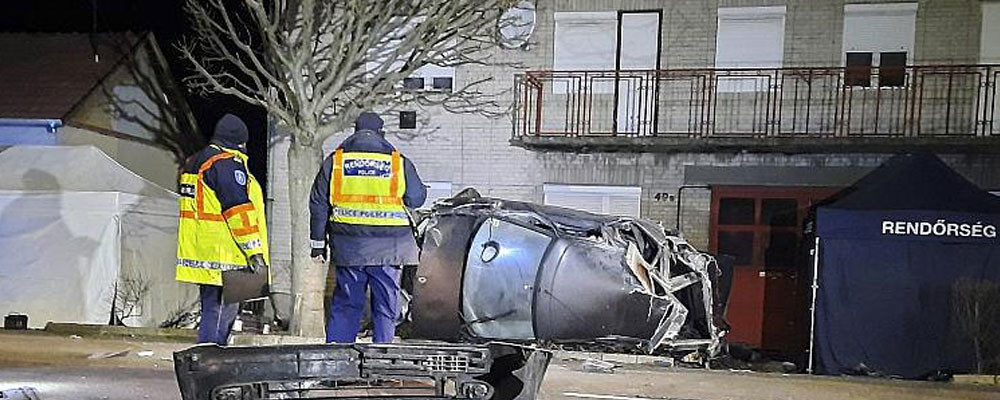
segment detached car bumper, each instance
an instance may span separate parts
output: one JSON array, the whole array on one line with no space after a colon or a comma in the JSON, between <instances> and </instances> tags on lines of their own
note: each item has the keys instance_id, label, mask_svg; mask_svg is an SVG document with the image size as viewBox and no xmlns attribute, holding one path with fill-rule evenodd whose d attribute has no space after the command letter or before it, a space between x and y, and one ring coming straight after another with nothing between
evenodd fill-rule
<instances>
[{"instance_id":1,"label":"detached car bumper","mask_svg":"<svg viewBox=\"0 0 1000 400\"><path fill-rule=\"evenodd\" d=\"M340 399L384 397L403 397L410 399L526 400L535 398L551 356L550 352L517 345L498 343L463 345L430 342L401 344L356 344L290 345L259 347L220 347L213 345L201 345L174 353L175 370L183 400L246 400L300 398L335 398Z\"/></svg>"}]
</instances>

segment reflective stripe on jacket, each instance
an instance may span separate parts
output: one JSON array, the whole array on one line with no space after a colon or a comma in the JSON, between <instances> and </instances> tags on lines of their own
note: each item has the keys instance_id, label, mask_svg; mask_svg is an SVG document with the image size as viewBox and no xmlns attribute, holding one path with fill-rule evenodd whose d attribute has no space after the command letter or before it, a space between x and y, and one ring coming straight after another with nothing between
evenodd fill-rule
<instances>
[{"instance_id":1,"label":"reflective stripe on jacket","mask_svg":"<svg viewBox=\"0 0 1000 400\"><path fill-rule=\"evenodd\" d=\"M402 169L402 160L399 151L393 151L389 154L365 152L346 152L342 149L336 149L330 181L330 202L332 209L330 220L334 223L375 226L408 226L409 222L403 202L403 195L406 190L406 183Z\"/></svg>"},{"instance_id":2,"label":"reflective stripe on jacket","mask_svg":"<svg viewBox=\"0 0 1000 400\"><path fill-rule=\"evenodd\" d=\"M245 166L247 158L243 153L216 146L212 147L220 152L211 156L193 171L187 171L181 176L180 189L180 217L178 233L176 281L199 284L222 285L222 271L241 269L247 267L249 257L260 253L269 264L269 257L263 196L260 185L252 175L241 170L243 181L249 202L236 205L224 210L215 190L205 182L205 173L221 160L237 159Z\"/></svg>"}]
</instances>

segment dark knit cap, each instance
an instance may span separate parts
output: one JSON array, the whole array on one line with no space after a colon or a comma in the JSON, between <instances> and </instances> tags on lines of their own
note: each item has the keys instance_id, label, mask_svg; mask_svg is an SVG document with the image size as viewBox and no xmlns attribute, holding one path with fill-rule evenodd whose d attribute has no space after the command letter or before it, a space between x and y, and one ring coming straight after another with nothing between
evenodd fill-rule
<instances>
[{"instance_id":1,"label":"dark knit cap","mask_svg":"<svg viewBox=\"0 0 1000 400\"><path fill-rule=\"evenodd\" d=\"M358 117L355 124L355 132L366 130L382 134L384 122L379 115L373 112L363 112Z\"/></svg>"},{"instance_id":2,"label":"dark knit cap","mask_svg":"<svg viewBox=\"0 0 1000 400\"><path fill-rule=\"evenodd\" d=\"M232 114L226 114L216 123L213 140L221 143L227 145L235 146L245 144L248 140L248 129L245 123L238 117Z\"/></svg>"}]
</instances>

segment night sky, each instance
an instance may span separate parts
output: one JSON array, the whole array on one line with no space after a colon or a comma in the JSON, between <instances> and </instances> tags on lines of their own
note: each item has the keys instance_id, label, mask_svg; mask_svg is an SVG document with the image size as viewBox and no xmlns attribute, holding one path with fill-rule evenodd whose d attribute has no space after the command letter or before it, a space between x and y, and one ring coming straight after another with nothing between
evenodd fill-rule
<instances>
[{"instance_id":1,"label":"night sky","mask_svg":"<svg viewBox=\"0 0 1000 400\"><path fill-rule=\"evenodd\" d=\"M189 66L182 60L175 46L188 33L189 23L183 9L184 0L33 0L29 1L0 1L0 32L88 32L153 31L169 63L176 83L191 73ZM183 89L197 120L202 134L208 139L211 135L216 121L227 112L240 116L250 128L249 154L252 173L258 177L262 184L266 186L266 113L261 109L227 96L211 95L206 98Z\"/></svg>"}]
</instances>

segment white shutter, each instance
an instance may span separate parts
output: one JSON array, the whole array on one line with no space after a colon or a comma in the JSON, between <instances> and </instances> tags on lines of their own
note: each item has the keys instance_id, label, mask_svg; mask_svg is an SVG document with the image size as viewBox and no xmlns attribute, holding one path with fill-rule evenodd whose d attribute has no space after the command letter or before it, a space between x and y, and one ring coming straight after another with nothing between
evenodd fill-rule
<instances>
[{"instance_id":1,"label":"white shutter","mask_svg":"<svg viewBox=\"0 0 1000 400\"><path fill-rule=\"evenodd\" d=\"M618 215L638 217L640 213L640 200L638 195L613 195L608 197L608 209L606 213L612 215Z\"/></svg>"},{"instance_id":2,"label":"white shutter","mask_svg":"<svg viewBox=\"0 0 1000 400\"><path fill-rule=\"evenodd\" d=\"M718 10L718 22L716 64L716 68L780 68L783 62L783 48L785 7L754 7L722 8Z\"/></svg>"},{"instance_id":3,"label":"white shutter","mask_svg":"<svg viewBox=\"0 0 1000 400\"><path fill-rule=\"evenodd\" d=\"M553 71L595 71L615 69L615 64L617 49L617 33L618 17L617 12L558 12L554 14L555 23L553 63ZM590 92L606 94L615 92L613 81L606 79L597 79L583 83L572 79L555 79L552 83L553 94L565 94L571 91L570 88L576 85L588 85ZM581 88L576 88L572 91L581 90Z\"/></svg>"},{"instance_id":4,"label":"white shutter","mask_svg":"<svg viewBox=\"0 0 1000 400\"><path fill-rule=\"evenodd\" d=\"M659 33L660 27L659 14L654 12L645 12L641 13L626 13L622 15L622 22L621 55L620 66L622 70L650 70L656 68L659 49Z\"/></svg>"},{"instance_id":5,"label":"white shutter","mask_svg":"<svg viewBox=\"0 0 1000 400\"><path fill-rule=\"evenodd\" d=\"M720 8L718 12L718 23L716 57L716 68L780 68L783 64L783 51L785 7L754 7ZM762 77L734 78L719 78L718 88L719 92L744 92L766 90L769 82Z\"/></svg>"},{"instance_id":6,"label":"white shutter","mask_svg":"<svg viewBox=\"0 0 1000 400\"><path fill-rule=\"evenodd\" d=\"M992 64L1000 63L1000 2L982 2L982 9L981 51L980 62Z\"/></svg>"},{"instance_id":7,"label":"white shutter","mask_svg":"<svg viewBox=\"0 0 1000 400\"><path fill-rule=\"evenodd\" d=\"M909 59L913 55L917 3L892 3L888 4L845 4L843 43L844 58L847 52L873 52L873 65L879 65L878 56L879 52L907 52Z\"/></svg>"},{"instance_id":8,"label":"white shutter","mask_svg":"<svg viewBox=\"0 0 1000 400\"><path fill-rule=\"evenodd\" d=\"M545 198L545 204L581 210L601 214L605 213L604 208L604 200L602 196L584 193L554 193L552 194L546 193Z\"/></svg>"},{"instance_id":9,"label":"white shutter","mask_svg":"<svg viewBox=\"0 0 1000 400\"><path fill-rule=\"evenodd\" d=\"M617 48L617 12L609 12L558 12L554 14L555 24L555 31L553 69L558 70L614 70Z\"/></svg>"},{"instance_id":10,"label":"white shutter","mask_svg":"<svg viewBox=\"0 0 1000 400\"><path fill-rule=\"evenodd\" d=\"M641 188L628 186L595 186L547 184L544 187L544 204L577 209L594 213L638 217L640 209Z\"/></svg>"}]
</instances>

